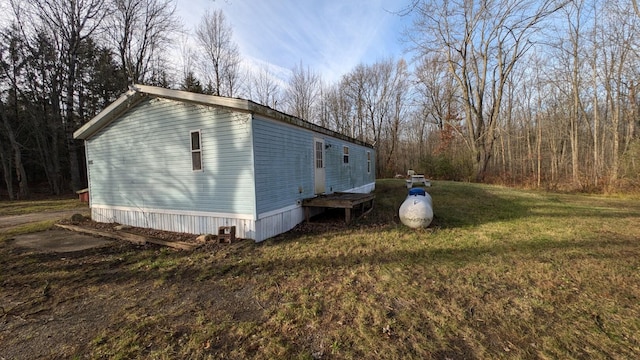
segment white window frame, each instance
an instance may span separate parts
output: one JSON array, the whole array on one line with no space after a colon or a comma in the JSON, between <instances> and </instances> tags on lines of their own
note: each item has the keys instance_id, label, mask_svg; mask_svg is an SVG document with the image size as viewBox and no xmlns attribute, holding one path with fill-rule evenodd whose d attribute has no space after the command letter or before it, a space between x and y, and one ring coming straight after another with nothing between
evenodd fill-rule
<instances>
[{"instance_id":1,"label":"white window frame","mask_svg":"<svg viewBox=\"0 0 640 360\"><path fill-rule=\"evenodd\" d=\"M203 172L203 167L202 144L202 138L201 129L190 131L190 136L189 138L190 142L191 156L192 172ZM194 156L195 152L199 154L199 170L195 166ZM198 145L196 149L194 149L193 134L198 133Z\"/></svg>"},{"instance_id":2,"label":"white window frame","mask_svg":"<svg viewBox=\"0 0 640 360\"><path fill-rule=\"evenodd\" d=\"M318 168L323 168L325 167L324 162L324 151L323 147L325 142L315 141L315 149L314 147L315 155L315 167Z\"/></svg>"},{"instance_id":3,"label":"white window frame","mask_svg":"<svg viewBox=\"0 0 640 360\"><path fill-rule=\"evenodd\" d=\"M349 163L349 147L345 145L344 147L343 145L343 165L348 165Z\"/></svg>"}]
</instances>

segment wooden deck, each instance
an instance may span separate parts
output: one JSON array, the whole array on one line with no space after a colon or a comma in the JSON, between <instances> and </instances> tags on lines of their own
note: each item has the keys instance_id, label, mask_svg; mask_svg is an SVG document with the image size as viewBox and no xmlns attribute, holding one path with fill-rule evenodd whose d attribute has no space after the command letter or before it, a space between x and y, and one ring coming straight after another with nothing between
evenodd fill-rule
<instances>
[{"instance_id":1,"label":"wooden deck","mask_svg":"<svg viewBox=\"0 0 640 360\"><path fill-rule=\"evenodd\" d=\"M337 208L345 208L345 222L348 224L351 220L351 210L359 205L364 209L365 205L369 204L372 209L375 195L371 193L367 194L357 193L351 193L337 192L326 195L320 195L312 198L304 199L302 205L305 210L305 218L308 223L309 221L309 208L312 207Z\"/></svg>"}]
</instances>

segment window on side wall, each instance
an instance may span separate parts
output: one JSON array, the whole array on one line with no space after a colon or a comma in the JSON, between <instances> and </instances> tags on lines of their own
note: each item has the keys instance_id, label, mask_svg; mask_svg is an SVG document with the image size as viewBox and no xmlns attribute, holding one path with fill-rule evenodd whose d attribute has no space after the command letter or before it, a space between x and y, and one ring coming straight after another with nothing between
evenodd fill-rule
<instances>
[{"instance_id":1,"label":"window on side wall","mask_svg":"<svg viewBox=\"0 0 640 360\"><path fill-rule=\"evenodd\" d=\"M371 152L369 151L367 151L367 173L370 173L371 171Z\"/></svg>"},{"instance_id":2,"label":"window on side wall","mask_svg":"<svg viewBox=\"0 0 640 360\"><path fill-rule=\"evenodd\" d=\"M191 147L192 169L194 171L202 171L202 158L201 137L201 133L199 129L195 131L191 131L190 135L191 141Z\"/></svg>"},{"instance_id":3,"label":"window on side wall","mask_svg":"<svg viewBox=\"0 0 640 360\"><path fill-rule=\"evenodd\" d=\"M343 146L343 164L348 164L349 162L349 147L347 146Z\"/></svg>"}]
</instances>

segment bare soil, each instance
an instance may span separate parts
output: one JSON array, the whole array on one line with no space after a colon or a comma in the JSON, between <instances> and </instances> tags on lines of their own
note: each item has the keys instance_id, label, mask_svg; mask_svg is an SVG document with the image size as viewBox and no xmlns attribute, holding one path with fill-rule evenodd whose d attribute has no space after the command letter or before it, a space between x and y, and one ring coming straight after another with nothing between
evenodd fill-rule
<instances>
[{"instance_id":1,"label":"bare soil","mask_svg":"<svg viewBox=\"0 0 640 360\"><path fill-rule=\"evenodd\" d=\"M224 318L234 321L256 321L262 317L262 309L254 299L253 284L207 279L207 274L197 274L196 267L172 267L172 263L189 261L190 257L199 257L236 247L243 247L242 242L231 245L210 243L199 248L197 253L172 249L150 244L140 246L124 241L86 235L56 228L46 231L22 235L0 242L0 359L80 358L111 358L114 354L102 353L98 350L105 336L117 334L120 328L134 328L141 333L136 336L122 335L123 341L136 337L151 339L148 343L140 344L144 353L152 354L157 347L166 353L166 346L176 346L175 355L186 341L192 341L187 330L194 328L194 322L214 322ZM79 211L69 211L34 213L0 218L0 231L34 222L68 218ZM127 232L153 237L169 241L195 241L195 235L167 232L150 229L128 228ZM218 336L212 345L212 339L202 340L203 357L208 350L219 352L226 347L231 347L235 341ZM118 224L101 224L86 219L80 223L65 219L62 223L73 223L106 231L113 231Z\"/></svg>"},{"instance_id":2,"label":"bare soil","mask_svg":"<svg viewBox=\"0 0 640 360\"><path fill-rule=\"evenodd\" d=\"M97 359L128 358L252 358L261 350L253 346L238 346L247 340L242 331L228 332L231 323L242 329L243 324L262 324L269 318L272 304L258 292L260 287L251 276L235 276L234 267L245 268L236 261L250 255L255 246L249 239L230 244L208 243L192 251L182 251L151 244L141 245L53 228L47 231L17 236L0 243L0 359L50 359L84 358ZM117 224L96 223L88 219L74 222L69 219L77 210L2 217L0 228L9 228L32 222L64 218L60 223L74 224L103 231L116 231ZM302 224L290 233L294 238L303 234L346 229L342 210L335 210L314 218L311 223ZM127 232L170 241L195 242L195 235L131 227ZM114 345L127 351L112 349ZM252 338L254 344L261 340Z\"/></svg>"},{"instance_id":3,"label":"bare soil","mask_svg":"<svg viewBox=\"0 0 640 360\"><path fill-rule=\"evenodd\" d=\"M259 321L263 315L262 309L254 299L253 283L236 283L207 278L206 274L198 274L188 267L172 268L171 259L184 263L192 255L203 255L152 245L139 246L123 241L114 241L96 238L91 241L103 241L102 246L68 252L61 245L55 252L43 245L52 234L64 234L68 240L79 235L69 231L52 230L31 235L31 239L40 238L40 246L25 246L25 238L0 242L0 359L78 358L110 358L115 354L99 352L99 347L106 337L122 337L122 341L139 338L146 338L147 343L135 345L149 356L158 349L175 348L174 354L178 355L180 347L193 340L189 330L201 323L217 322L223 319L233 321ZM202 341L203 352L232 346L235 339L218 336L213 345L210 338ZM214 253L226 247L243 245L208 244L197 251ZM120 328L137 330L137 335L119 334Z\"/></svg>"},{"instance_id":4,"label":"bare soil","mask_svg":"<svg viewBox=\"0 0 640 360\"><path fill-rule=\"evenodd\" d=\"M271 304L261 299L255 280L238 277L224 269L234 267L227 262L249 255L254 246L250 240L242 240L232 244L208 243L190 252L151 244L141 245L52 228L46 231L17 236L0 242L0 353L0 359L56 359L79 358L101 359L122 358L155 358L169 355L174 358L251 358L260 350L252 346L238 347L246 339L243 334L225 331L231 324L259 324L268 320ZM70 216L83 211L66 211L33 213L0 218L0 231L33 222L62 219L60 223L73 224L105 231L116 231L117 224L96 223L86 218L82 221L71 221ZM344 212L335 210L314 218L311 223L302 224L292 231L294 238L302 234L345 229ZM127 232L170 241L194 242L196 235L130 227ZM120 352L115 349L104 349L115 344L133 353ZM215 332L216 324L222 324Z\"/></svg>"}]
</instances>

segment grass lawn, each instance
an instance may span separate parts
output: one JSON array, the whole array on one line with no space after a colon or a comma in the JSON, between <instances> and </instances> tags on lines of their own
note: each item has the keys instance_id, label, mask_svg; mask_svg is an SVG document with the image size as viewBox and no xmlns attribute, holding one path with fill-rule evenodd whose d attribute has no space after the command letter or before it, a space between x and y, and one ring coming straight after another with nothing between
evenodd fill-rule
<instances>
[{"instance_id":1,"label":"grass lawn","mask_svg":"<svg viewBox=\"0 0 640 360\"><path fill-rule=\"evenodd\" d=\"M396 213L406 194L403 180L381 180L377 182L375 210L350 226L320 220L260 244L244 241L231 245L212 245L190 252L121 243L74 254L39 254L13 247L7 238L0 243L0 358L56 357L61 358L127 358L376 359L480 359L493 358L526 359L640 359L640 197L577 195L515 190L498 186L435 181L428 190L433 199L435 218L431 228L416 231L401 225Z\"/></svg>"},{"instance_id":2,"label":"grass lawn","mask_svg":"<svg viewBox=\"0 0 640 360\"><path fill-rule=\"evenodd\" d=\"M80 209L86 209L88 204L80 202L77 198L69 198L67 199L56 199L36 200L28 201L30 200L14 201L0 201L0 216L21 215L35 212L46 211L58 211Z\"/></svg>"}]
</instances>

